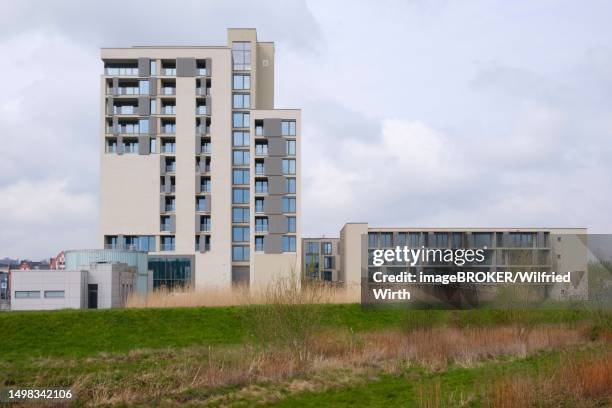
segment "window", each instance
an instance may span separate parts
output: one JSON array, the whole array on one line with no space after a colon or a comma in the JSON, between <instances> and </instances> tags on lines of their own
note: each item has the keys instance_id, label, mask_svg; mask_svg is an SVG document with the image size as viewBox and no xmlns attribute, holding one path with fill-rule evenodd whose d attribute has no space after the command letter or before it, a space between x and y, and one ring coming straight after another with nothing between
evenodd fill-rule
<instances>
[{"instance_id":1,"label":"window","mask_svg":"<svg viewBox=\"0 0 612 408\"><path fill-rule=\"evenodd\" d=\"M296 250L296 237L294 236L283 236L282 239L282 248L283 252L295 252Z\"/></svg>"},{"instance_id":2,"label":"window","mask_svg":"<svg viewBox=\"0 0 612 408\"><path fill-rule=\"evenodd\" d=\"M15 298L40 298L40 291L15 291Z\"/></svg>"},{"instance_id":3,"label":"window","mask_svg":"<svg viewBox=\"0 0 612 408\"><path fill-rule=\"evenodd\" d=\"M250 75L234 75L233 78L233 89L236 90L250 90Z\"/></svg>"},{"instance_id":4,"label":"window","mask_svg":"<svg viewBox=\"0 0 612 408\"><path fill-rule=\"evenodd\" d=\"M250 214L249 208L245 208L235 207L232 210L232 222L235 223L249 223L249 220Z\"/></svg>"},{"instance_id":5,"label":"window","mask_svg":"<svg viewBox=\"0 0 612 408\"><path fill-rule=\"evenodd\" d=\"M256 217L255 220L255 231L258 232L267 232L268 230L268 218L266 217Z\"/></svg>"},{"instance_id":6,"label":"window","mask_svg":"<svg viewBox=\"0 0 612 408\"><path fill-rule=\"evenodd\" d=\"M483 247L487 246L488 247L492 246L492 244L491 233L478 233L476 232L472 234L473 240L473 245L476 247Z\"/></svg>"},{"instance_id":7,"label":"window","mask_svg":"<svg viewBox=\"0 0 612 408\"><path fill-rule=\"evenodd\" d=\"M294 140L286 140L286 151L288 156L295 156L296 154L296 141Z\"/></svg>"},{"instance_id":8,"label":"window","mask_svg":"<svg viewBox=\"0 0 612 408\"><path fill-rule=\"evenodd\" d=\"M44 297L47 298L64 298L65 296L65 291L61 290L47 290L49 291L44 291Z\"/></svg>"},{"instance_id":9,"label":"window","mask_svg":"<svg viewBox=\"0 0 612 408\"><path fill-rule=\"evenodd\" d=\"M233 42L232 47L232 54L233 70L251 70L251 42Z\"/></svg>"},{"instance_id":10,"label":"window","mask_svg":"<svg viewBox=\"0 0 612 408\"><path fill-rule=\"evenodd\" d=\"M211 217L209 216L204 216L200 217L200 231L203 232L209 232L211 229Z\"/></svg>"},{"instance_id":11,"label":"window","mask_svg":"<svg viewBox=\"0 0 612 408\"><path fill-rule=\"evenodd\" d=\"M235 204L248 204L249 200L249 189L241 188L234 188L233 191L233 201L231 201Z\"/></svg>"},{"instance_id":12,"label":"window","mask_svg":"<svg viewBox=\"0 0 612 408\"><path fill-rule=\"evenodd\" d=\"M296 163L295 159L283 159L282 162L282 170L284 175L292 175L296 174Z\"/></svg>"},{"instance_id":13,"label":"window","mask_svg":"<svg viewBox=\"0 0 612 408\"><path fill-rule=\"evenodd\" d=\"M332 253L332 243L330 242L323 242L322 245L323 254L327 255L331 255Z\"/></svg>"},{"instance_id":14,"label":"window","mask_svg":"<svg viewBox=\"0 0 612 408\"><path fill-rule=\"evenodd\" d=\"M437 232L435 233L434 234L434 246L437 248L443 248L448 246L448 233Z\"/></svg>"},{"instance_id":15,"label":"window","mask_svg":"<svg viewBox=\"0 0 612 408\"><path fill-rule=\"evenodd\" d=\"M198 197L197 200L197 211L207 211L207 201L206 197Z\"/></svg>"},{"instance_id":16,"label":"window","mask_svg":"<svg viewBox=\"0 0 612 408\"><path fill-rule=\"evenodd\" d=\"M316 243L318 242L308 242L306 246L306 253L309 254L318 254L319 252L319 245Z\"/></svg>"},{"instance_id":17,"label":"window","mask_svg":"<svg viewBox=\"0 0 612 408\"><path fill-rule=\"evenodd\" d=\"M248 146L249 146L249 132L239 131L234 131L233 134L233 146L237 147Z\"/></svg>"},{"instance_id":18,"label":"window","mask_svg":"<svg viewBox=\"0 0 612 408\"><path fill-rule=\"evenodd\" d=\"M262 236L256 236L255 239L255 251L260 252L264 251L264 237Z\"/></svg>"},{"instance_id":19,"label":"window","mask_svg":"<svg viewBox=\"0 0 612 408\"><path fill-rule=\"evenodd\" d=\"M246 109L250 108L250 94L233 94L233 108L240 109Z\"/></svg>"},{"instance_id":20,"label":"window","mask_svg":"<svg viewBox=\"0 0 612 408\"><path fill-rule=\"evenodd\" d=\"M233 227L232 230L232 241L235 242L248 242L249 240L250 227Z\"/></svg>"},{"instance_id":21,"label":"window","mask_svg":"<svg viewBox=\"0 0 612 408\"><path fill-rule=\"evenodd\" d=\"M175 248L175 237L173 236L163 236L161 237L161 241L160 250L163 251L173 251Z\"/></svg>"},{"instance_id":22,"label":"window","mask_svg":"<svg viewBox=\"0 0 612 408\"><path fill-rule=\"evenodd\" d=\"M416 232L410 232L409 235L409 246L413 248L416 248L420 246L420 233Z\"/></svg>"},{"instance_id":23,"label":"window","mask_svg":"<svg viewBox=\"0 0 612 408\"><path fill-rule=\"evenodd\" d=\"M332 272L330 271L324 271L323 274L323 280L331 282L332 280Z\"/></svg>"},{"instance_id":24,"label":"window","mask_svg":"<svg viewBox=\"0 0 612 408\"><path fill-rule=\"evenodd\" d=\"M255 174L258 175L263 175L265 171L264 164L264 162L262 161L256 161L255 164Z\"/></svg>"},{"instance_id":25,"label":"window","mask_svg":"<svg viewBox=\"0 0 612 408\"><path fill-rule=\"evenodd\" d=\"M287 178L286 181L286 193L293 194L297 193L296 192L296 179L294 178Z\"/></svg>"},{"instance_id":26,"label":"window","mask_svg":"<svg viewBox=\"0 0 612 408\"><path fill-rule=\"evenodd\" d=\"M249 175L250 171L248 170L233 170L233 184L240 185L245 185L249 184Z\"/></svg>"},{"instance_id":27,"label":"window","mask_svg":"<svg viewBox=\"0 0 612 408\"><path fill-rule=\"evenodd\" d=\"M296 217L287 217L287 232L296 232Z\"/></svg>"},{"instance_id":28,"label":"window","mask_svg":"<svg viewBox=\"0 0 612 408\"><path fill-rule=\"evenodd\" d=\"M250 115L249 113L239 112L234 112L233 115L233 119L232 123L234 128L245 128L250 126Z\"/></svg>"},{"instance_id":29,"label":"window","mask_svg":"<svg viewBox=\"0 0 612 408\"><path fill-rule=\"evenodd\" d=\"M249 247L247 246L233 246L232 249L232 260L235 261L248 261L249 259Z\"/></svg>"},{"instance_id":30,"label":"window","mask_svg":"<svg viewBox=\"0 0 612 408\"><path fill-rule=\"evenodd\" d=\"M147 80L140 80L139 83L139 94L143 95L145 94L149 94L149 81Z\"/></svg>"},{"instance_id":31,"label":"window","mask_svg":"<svg viewBox=\"0 0 612 408\"><path fill-rule=\"evenodd\" d=\"M150 113L152 114L156 114L157 112L157 104L155 99L151 99L150 102Z\"/></svg>"},{"instance_id":32,"label":"window","mask_svg":"<svg viewBox=\"0 0 612 408\"><path fill-rule=\"evenodd\" d=\"M267 193L268 189L268 181L266 180L257 180L255 183L255 192L258 193Z\"/></svg>"},{"instance_id":33,"label":"window","mask_svg":"<svg viewBox=\"0 0 612 408\"><path fill-rule=\"evenodd\" d=\"M295 136L296 134L296 122L294 121L282 121L281 128L281 134L284 136Z\"/></svg>"},{"instance_id":34,"label":"window","mask_svg":"<svg viewBox=\"0 0 612 408\"><path fill-rule=\"evenodd\" d=\"M211 180L209 179L202 179L201 182L201 192L211 192Z\"/></svg>"},{"instance_id":35,"label":"window","mask_svg":"<svg viewBox=\"0 0 612 408\"><path fill-rule=\"evenodd\" d=\"M267 143L256 143L255 147L255 151L256 155L267 155L268 153L268 147Z\"/></svg>"},{"instance_id":36,"label":"window","mask_svg":"<svg viewBox=\"0 0 612 408\"><path fill-rule=\"evenodd\" d=\"M157 74L157 67L156 60L151 60L150 63L150 75L152 76L156 76Z\"/></svg>"},{"instance_id":37,"label":"window","mask_svg":"<svg viewBox=\"0 0 612 408\"><path fill-rule=\"evenodd\" d=\"M333 257L329 256L325 256L323 259L323 268L326 269L333 269Z\"/></svg>"},{"instance_id":38,"label":"window","mask_svg":"<svg viewBox=\"0 0 612 408\"><path fill-rule=\"evenodd\" d=\"M381 247L386 248L391 247L392 245L392 236L393 234L389 232L384 232L380 234L380 239Z\"/></svg>"},{"instance_id":39,"label":"window","mask_svg":"<svg viewBox=\"0 0 612 408\"><path fill-rule=\"evenodd\" d=\"M264 212L264 199L262 198L256 198L255 201L255 211L259 213Z\"/></svg>"},{"instance_id":40,"label":"window","mask_svg":"<svg viewBox=\"0 0 612 408\"><path fill-rule=\"evenodd\" d=\"M249 151L243 150L234 150L233 153L233 165L238 166L245 165L249 165L250 155Z\"/></svg>"},{"instance_id":41,"label":"window","mask_svg":"<svg viewBox=\"0 0 612 408\"><path fill-rule=\"evenodd\" d=\"M293 197L283 197L283 212L286 213L295 213L296 211L296 199Z\"/></svg>"}]
</instances>

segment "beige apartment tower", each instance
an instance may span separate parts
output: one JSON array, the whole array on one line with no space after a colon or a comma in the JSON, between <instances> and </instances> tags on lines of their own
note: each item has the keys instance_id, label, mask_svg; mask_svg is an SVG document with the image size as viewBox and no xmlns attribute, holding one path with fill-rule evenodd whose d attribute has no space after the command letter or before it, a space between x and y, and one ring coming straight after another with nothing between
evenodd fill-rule
<instances>
[{"instance_id":1,"label":"beige apartment tower","mask_svg":"<svg viewBox=\"0 0 612 408\"><path fill-rule=\"evenodd\" d=\"M277 276L300 276L300 152L301 126L299 109L274 109L274 43L258 42L255 29L229 29L227 46L139 46L128 48L103 48L100 53L105 68L101 80L101 242L105 248L130 249L149 251L148 267L154 272L154 287L184 285L208 288L226 288L233 284L264 285Z\"/></svg>"}]
</instances>

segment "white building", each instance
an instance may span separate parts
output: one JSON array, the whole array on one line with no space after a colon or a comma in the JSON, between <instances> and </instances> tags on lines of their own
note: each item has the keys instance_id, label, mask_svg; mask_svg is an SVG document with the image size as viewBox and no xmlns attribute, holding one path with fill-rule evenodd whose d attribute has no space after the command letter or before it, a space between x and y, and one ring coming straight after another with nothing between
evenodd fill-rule
<instances>
[{"instance_id":1,"label":"white building","mask_svg":"<svg viewBox=\"0 0 612 408\"><path fill-rule=\"evenodd\" d=\"M40 310L98 308L104 309L124 307L128 297L135 289L137 276L136 268L119 263L92 263L91 265L80 267L76 270L16 270L11 273L11 310Z\"/></svg>"}]
</instances>

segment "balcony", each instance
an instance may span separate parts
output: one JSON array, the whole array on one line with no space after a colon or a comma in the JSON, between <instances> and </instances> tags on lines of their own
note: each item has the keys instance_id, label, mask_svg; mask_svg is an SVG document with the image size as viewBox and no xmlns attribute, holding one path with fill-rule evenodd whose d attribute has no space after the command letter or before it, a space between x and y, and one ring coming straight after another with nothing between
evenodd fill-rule
<instances>
[{"instance_id":1,"label":"balcony","mask_svg":"<svg viewBox=\"0 0 612 408\"><path fill-rule=\"evenodd\" d=\"M209 134L210 132L210 126L206 126L199 125L201 126L196 126L196 130L195 128L196 133L201 135L204 134Z\"/></svg>"},{"instance_id":2,"label":"balcony","mask_svg":"<svg viewBox=\"0 0 612 408\"><path fill-rule=\"evenodd\" d=\"M263 126L256 126L255 129L255 135L258 136L263 136Z\"/></svg>"},{"instance_id":3,"label":"balcony","mask_svg":"<svg viewBox=\"0 0 612 408\"><path fill-rule=\"evenodd\" d=\"M208 74L208 72L206 68L197 68L196 74L198 75L196 76L207 76Z\"/></svg>"},{"instance_id":4,"label":"balcony","mask_svg":"<svg viewBox=\"0 0 612 408\"><path fill-rule=\"evenodd\" d=\"M211 191L211 184L209 183L204 183L206 184L201 184L200 192L203 193L210 193Z\"/></svg>"},{"instance_id":5,"label":"balcony","mask_svg":"<svg viewBox=\"0 0 612 408\"><path fill-rule=\"evenodd\" d=\"M174 87L162 87L161 90L161 94L164 95L175 95L176 91L176 88Z\"/></svg>"},{"instance_id":6,"label":"balcony","mask_svg":"<svg viewBox=\"0 0 612 408\"><path fill-rule=\"evenodd\" d=\"M166 204L164 208L165 212L174 212L175 210L175 204Z\"/></svg>"},{"instance_id":7,"label":"balcony","mask_svg":"<svg viewBox=\"0 0 612 408\"><path fill-rule=\"evenodd\" d=\"M203 144L205 145L201 145L201 153L206 154L211 154L211 145L208 143Z\"/></svg>"},{"instance_id":8,"label":"balcony","mask_svg":"<svg viewBox=\"0 0 612 408\"><path fill-rule=\"evenodd\" d=\"M198 203L196 207L196 211L199 212L208 212L207 207L205 203L203 204Z\"/></svg>"},{"instance_id":9,"label":"balcony","mask_svg":"<svg viewBox=\"0 0 612 408\"><path fill-rule=\"evenodd\" d=\"M174 154L176 151L176 145L174 144L163 144L161 148L161 153L172 154Z\"/></svg>"},{"instance_id":10,"label":"balcony","mask_svg":"<svg viewBox=\"0 0 612 408\"><path fill-rule=\"evenodd\" d=\"M210 224L200 224L200 232L210 232L211 226Z\"/></svg>"},{"instance_id":11,"label":"balcony","mask_svg":"<svg viewBox=\"0 0 612 408\"><path fill-rule=\"evenodd\" d=\"M268 154L268 146L266 145L256 145L255 148L255 154L259 156L267 156Z\"/></svg>"},{"instance_id":12,"label":"balcony","mask_svg":"<svg viewBox=\"0 0 612 408\"><path fill-rule=\"evenodd\" d=\"M110 76L139 76L138 67L106 67L105 70L105 75Z\"/></svg>"},{"instance_id":13,"label":"balcony","mask_svg":"<svg viewBox=\"0 0 612 408\"><path fill-rule=\"evenodd\" d=\"M176 133L176 125L174 124L163 124L160 130L162 134L172 134Z\"/></svg>"},{"instance_id":14,"label":"balcony","mask_svg":"<svg viewBox=\"0 0 612 408\"><path fill-rule=\"evenodd\" d=\"M166 193L166 185L163 185L163 183L160 187L160 192L162 193ZM175 188L176 188L174 184L173 183L170 187L169 192L171 193L175 192Z\"/></svg>"},{"instance_id":15,"label":"balcony","mask_svg":"<svg viewBox=\"0 0 612 408\"><path fill-rule=\"evenodd\" d=\"M206 252L210 251L210 244L205 244L204 249L205 253ZM195 251L197 252L201 250L200 248L200 244L198 243L196 243L195 247Z\"/></svg>"},{"instance_id":16,"label":"balcony","mask_svg":"<svg viewBox=\"0 0 612 408\"><path fill-rule=\"evenodd\" d=\"M138 143L134 143L132 144L125 144L124 151L126 154L138 153L139 147Z\"/></svg>"},{"instance_id":17,"label":"balcony","mask_svg":"<svg viewBox=\"0 0 612 408\"><path fill-rule=\"evenodd\" d=\"M113 106L113 114L118 115L134 115L138 114L138 107L136 106L122 105L124 106Z\"/></svg>"},{"instance_id":18,"label":"balcony","mask_svg":"<svg viewBox=\"0 0 612 408\"><path fill-rule=\"evenodd\" d=\"M161 114L168 115L175 115L176 113L176 106L174 105L167 105L162 107Z\"/></svg>"},{"instance_id":19,"label":"balcony","mask_svg":"<svg viewBox=\"0 0 612 408\"><path fill-rule=\"evenodd\" d=\"M171 230L171 225L168 223L163 223L165 224L160 224L160 232L170 232Z\"/></svg>"},{"instance_id":20,"label":"balcony","mask_svg":"<svg viewBox=\"0 0 612 408\"><path fill-rule=\"evenodd\" d=\"M203 165L201 164L197 166L197 169L199 173L209 173L211 170L211 166L210 164L206 165Z\"/></svg>"},{"instance_id":21,"label":"balcony","mask_svg":"<svg viewBox=\"0 0 612 408\"><path fill-rule=\"evenodd\" d=\"M161 244L160 245L160 251L174 251L175 249L175 244L173 243L163 243Z\"/></svg>"},{"instance_id":22,"label":"balcony","mask_svg":"<svg viewBox=\"0 0 612 408\"><path fill-rule=\"evenodd\" d=\"M174 173L176 169L176 165L174 164L170 165L166 165L165 170L166 168L166 172L170 173Z\"/></svg>"},{"instance_id":23,"label":"balcony","mask_svg":"<svg viewBox=\"0 0 612 408\"><path fill-rule=\"evenodd\" d=\"M176 68L172 68L168 67L170 68L162 68L161 73L162 76L176 76Z\"/></svg>"},{"instance_id":24,"label":"balcony","mask_svg":"<svg viewBox=\"0 0 612 408\"><path fill-rule=\"evenodd\" d=\"M140 89L139 87L118 87L117 90L117 95L139 95L141 94ZM111 87L111 92L109 93L112 93L112 89ZM149 92L145 93L148 94L148 93Z\"/></svg>"},{"instance_id":25,"label":"balcony","mask_svg":"<svg viewBox=\"0 0 612 408\"><path fill-rule=\"evenodd\" d=\"M196 114L199 115L209 115L208 108L206 105L200 105L198 106L197 107Z\"/></svg>"},{"instance_id":26,"label":"balcony","mask_svg":"<svg viewBox=\"0 0 612 408\"><path fill-rule=\"evenodd\" d=\"M209 88L198 87L197 89L196 87L196 95L203 96L209 96L211 93Z\"/></svg>"}]
</instances>

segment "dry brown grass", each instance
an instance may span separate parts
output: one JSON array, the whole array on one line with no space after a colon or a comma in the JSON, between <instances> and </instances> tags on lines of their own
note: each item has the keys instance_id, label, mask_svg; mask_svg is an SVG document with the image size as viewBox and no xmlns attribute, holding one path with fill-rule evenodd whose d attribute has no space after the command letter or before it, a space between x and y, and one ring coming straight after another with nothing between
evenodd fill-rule
<instances>
[{"instance_id":1,"label":"dry brown grass","mask_svg":"<svg viewBox=\"0 0 612 408\"><path fill-rule=\"evenodd\" d=\"M270 295L272 286L278 285L278 280L269 286L260 288L249 288L240 287L221 289L195 289L189 288L169 290L165 289L157 289L144 296L134 294L128 298L127 307L136 308L194 307L211 306L228 306L262 304L269 303L271 299ZM316 299L318 303L355 303L360 301L360 289L355 287L344 288L322 284L303 286L304 298Z\"/></svg>"},{"instance_id":2,"label":"dry brown grass","mask_svg":"<svg viewBox=\"0 0 612 408\"><path fill-rule=\"evenodd\" d=\"M533 377L508 377L497 380L486 394L483 402L485 406L499 408L530 407L557 407L561 406L582 407L609 406L612 402L612 354L608 353L596 359L592 358L581 360L564 359L552 373L542 373Z\"/></svg>"},{"instance_id":3,"label":"dry brown grass","mask_svg":"<svg viewBox=\"0 0 612 408\"><path fill-rule=\"evenodd\" d=\"M197 397L199 402L226 401L239 395L264 401L278 399L282 393L293 393L305 389L322 391L330 387L362 382L374 372L398 373L412 365L419 365L439 369L450 363L471 366L483 360L504 355L521 357L537 351L563 348L588 342L583 330L558 326L533 328L526 341L516 327L499 327L464 329L440 327L413 331L408 334L399 330L358 334L347 331L323 331L309 338L308 365L290 350L279 348L264 349L248 346L217 349L194 347L179 350L137 351L124 355L105 355L87 362L92 365L107 364L110 369L80 376L74 380L72 387L75 392L93 405L144 402L172 396L180 401L190 390L197 389L206 395ZM114 367L125 362L142 365L142 369L124 376L118 381L114 376ZM217 393L215 389L231 385L239 387L237 394ZM261 388L261 383L275 385Z\"/></svg>"}]
</instances>

